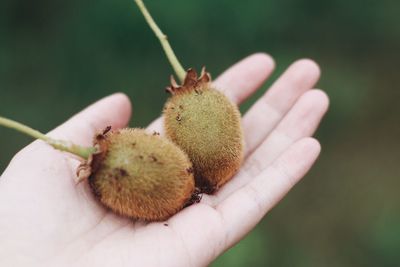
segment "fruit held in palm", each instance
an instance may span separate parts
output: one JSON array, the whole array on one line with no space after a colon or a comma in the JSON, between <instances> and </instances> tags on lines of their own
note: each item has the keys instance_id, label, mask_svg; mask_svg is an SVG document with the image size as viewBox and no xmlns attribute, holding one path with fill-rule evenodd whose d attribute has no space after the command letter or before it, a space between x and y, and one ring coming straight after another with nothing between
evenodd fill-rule
<instances>
[{"instance_id":1,"label":"fruit held in palm","mask_svg":"<svg viewBox=\"0 0 400 267\"><path fill-rule=\"evenodd\" d=\"M199 78L194 70L190 69L187 73L185 80L182 86L178 86L174 80L171 81L172 85L166 89L173 95L168 100L164 108L164 124L167 136L187 153L193 164L195 175L196 185L208 193L210 193L217 189L228 181L240 167L243 157L243 138L242 134L240 114L236 106L223 94L212 87L210 75L204 69Z\"/></svg>"},{"instance_id":2,"label":"fruit held in palm","mask_svg":"<svg viewBox=\"0 0 400 267\"><path fill-rule=\"evenodd\" d=\"M99 146L100 152L93 155L89 162L91 169L91 173L89 177L89 183L95 195L103 205L123 216L151 221L157 221L166 219L182 209L194 192L194 180L192 172L192 166L187 156L174 144L168 140L157 135L150 135L139 129L122 129L98 135L95 139L95 144Z\"/></svg>"},{"instance_id":3,"label":"fruit held in palm","mask_svg":"<svg viewBox=\"0 0 400 267\"><path fill-rule=\"evenodd\" d=\"M97 199L104 205L116 213L127 217L149 221L158 221L166 219L173 215L185 206L199 201L200 197L195 190L192 164L185 153L171 141L156 134L150 135L139 129L125 129L112 131L110 126L101 134L96 135L94 139L94 146L84 147L69 142L54 139L20 123L0 117L0 125L11 128L35 138L40 139L57 149L77 155L85 160L78 168L77 173L80 181L89 179L89 184Z\"/></svg>"},{"instance_id":4,"label":"fruit held in palm","mask_svg":"<svg viewBox=\"0 0 400 267\"><path fill-rule=\"evenodd\" d=\"M198 80L195 70L189 69L186 73L175 55L166 37L159 28L146 8L142 0L134 0L143 14L147 22L161 43L167 57L180 80L183 84L179 87L172 77L171 86L166 89L173 95L165 105L164 111L165 119L164 124L167 136L184 150L188 155L194 166L196 185L203 192L212 193L229 180L239 168L243 158L243 136L240 121L240 114L237 107L222 94L212 87L209 74L203 71Z\"/></svg>"}]
</instances>

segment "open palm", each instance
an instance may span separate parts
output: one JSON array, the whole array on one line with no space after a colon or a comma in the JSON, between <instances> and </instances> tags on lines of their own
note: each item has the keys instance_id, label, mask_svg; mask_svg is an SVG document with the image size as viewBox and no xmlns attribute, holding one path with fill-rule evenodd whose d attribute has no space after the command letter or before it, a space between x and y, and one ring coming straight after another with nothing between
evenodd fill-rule
<instances>
[{"instance_id":1,"label":"open palm","mask_svg":"<svg viewBox=\"0 0 400 267\"><path fill-rule=\"evenodd\" d=\"M204 195L202 201L183 210L165 222L153 223L136 222L116 216L98 204L86 183L75 184L75 171L80 161L72 156L55 150L41 141L36 141L18 153L0 178L0 266L205 266L246 235L310 168L318 156L320 149L319 143L311 137L328 107L328 98L321 90L312 89L319 77L319 69L311 60L301 60L294 63L251 108L244 116L242 122L245 133L246 155L245 161L239 173L214 196ZM94 134L109 125L115 128L125 127L130 117L131 109L129 100L123 94L115 94L96 103L72 118L49 134L53 137L68 140L84 145L90 145ZM238 63L221 75L214 83L237 105L258 89L270 74L274 66L273 60L265 54L255 54ZM161 122L159 118L149 126L150 130L162 131Z\"/></svg>"}]
</instances>

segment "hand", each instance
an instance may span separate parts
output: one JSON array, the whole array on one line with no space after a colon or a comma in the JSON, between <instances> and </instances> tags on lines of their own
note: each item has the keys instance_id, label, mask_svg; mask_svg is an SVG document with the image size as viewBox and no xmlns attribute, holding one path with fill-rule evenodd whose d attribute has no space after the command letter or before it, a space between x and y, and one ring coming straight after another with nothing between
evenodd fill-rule
<instances>
[{"instance_id":1,"label":"hand","mask_svg":"<svg viewBox=\"0 0 400 267\"><path fill-rule=\"evenodd\" d=\"M36 141L19 152L13 159L0 179L0 266L205 266L245 236L282 197L305 175L316 159L320 151L320 145L315 139L311 138L328 106L328 98L323 92L312 88L318 79L320 70L311 60L300 60L292 65L253 106L243 117L243 127L245 131L246 155L245 161L239 173L213 196L204 195L202 201L183 210L165 222L153 223L133 222L107 211L95 200L86 183L75 184L75 171L79 161L71 155L60 152L40 141ZM129 100L123 94L115 94L96 103L72 118L49 134L53 137L71 141L83 145L90 145L93 135L110 124L114 129L126 126L130 117L131 109ZM224 93L237 105L258 89L273 70L273 60L265 54L255 54L238 63L225 72L214 83L216 87L226 89ZM150 126L150 130L161 131L160 118Z\"/></svg>"}]
</instances>

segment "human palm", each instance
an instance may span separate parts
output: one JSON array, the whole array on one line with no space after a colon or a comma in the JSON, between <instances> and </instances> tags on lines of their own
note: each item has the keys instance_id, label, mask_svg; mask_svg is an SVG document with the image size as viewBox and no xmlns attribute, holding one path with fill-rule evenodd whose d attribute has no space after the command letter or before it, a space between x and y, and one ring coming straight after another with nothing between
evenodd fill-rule
<instances>
[{"instance_id":1,"label":"human palm","mask_svg":"<svg viewBox=\"0 0 400 267\"><path fill-rule=\"evenodd\" d=\"M166 221L153 223L137 222L116 216L97 203L86 183L76 184L76 169L80 161L71 155L60 152L40 141L36 141L18 153L0 178L0 266L205 266L223 252L243 238L310 168L318 156L320 149L319 143L311 137L328 107L328 99L321 90L311 89L319 78L319 69L311 60L301 60L294 63L251 108L244 116L242 121L245 134L245 160L241 169L233 179L219 190L216 195L204 195L200 203L188 207ZM84 145L90 145L94 134L109 125L115 128L125 127L130 117L131 109L129 100L123 94L115 94L96 103L72 118L49 134L53 137ZM255 54L238 63L221 75L214 83L217 88L225 89L224 93L237 105L258 89L273 70L274 64L271 58L264 54ZM162 131L161 120L159 119L149 126L149 131Z\"/></svg>"}]
</instances>

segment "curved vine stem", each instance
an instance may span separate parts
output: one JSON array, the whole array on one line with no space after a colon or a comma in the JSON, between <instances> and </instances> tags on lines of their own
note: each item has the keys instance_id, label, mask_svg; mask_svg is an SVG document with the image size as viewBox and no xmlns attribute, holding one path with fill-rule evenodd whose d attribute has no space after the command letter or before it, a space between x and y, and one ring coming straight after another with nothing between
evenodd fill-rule
<instances>
[{"instance_id":1,"label":"curved vine stem","mask_svg":"<svg viewBox=\"0 0 400 267\"><path fill-rule=\"evenodd\" d=\"M84 159L88 159L91 154L96 153L97 149L94 147L85 147L64 141L51 138L38 131L18 122L5 118L0 116L0 125L9 128L13 129L19 132L23 133L36 139L42 140L56 149L62 151L68 152L76 155Z\"/></svg>"},{"instance_id":2,"label":"curved vine stem","mask_svg":"<svg viewBox=\"0 0 400 267\"><path fill-rule=\"evenodd\" d=\"M168 41L168 37L163 33L157 25L156 23L147 9L142 0L135 0L136 3L144 17L146 21L155 34L159 40L169 61L180 81L183 82L185 78L186 74L186 72L180 63L175 54L171 46Z\"/></svg>"}]
</instances>

